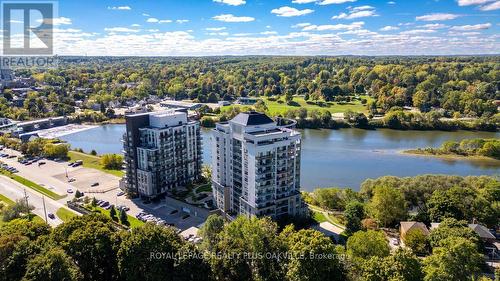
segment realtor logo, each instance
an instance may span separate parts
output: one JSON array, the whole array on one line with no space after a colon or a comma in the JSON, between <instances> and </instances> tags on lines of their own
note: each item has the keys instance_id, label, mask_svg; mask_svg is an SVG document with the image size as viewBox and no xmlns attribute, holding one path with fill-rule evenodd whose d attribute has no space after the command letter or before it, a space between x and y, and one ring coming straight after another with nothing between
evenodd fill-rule
<instances>
[{"instance_id":1,"label":"realtor logo","mask_svg":"<svg viewBox=\"0 0 500 281\"><path fill-rule=\"evenodd\" d=\"M46 2L34 1L30 2L22 1L4 1L2 4L3 43L3 55L28 56L42 56L53 55L53 28L54 10L54 2Z\"/></svg>"}]
</instances>

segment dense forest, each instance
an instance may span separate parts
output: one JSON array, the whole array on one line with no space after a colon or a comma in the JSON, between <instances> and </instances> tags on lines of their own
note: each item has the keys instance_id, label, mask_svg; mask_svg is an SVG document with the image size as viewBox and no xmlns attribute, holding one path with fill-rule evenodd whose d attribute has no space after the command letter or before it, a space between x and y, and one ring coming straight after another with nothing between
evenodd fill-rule
<instances>
[{"instance_id":1,"label":"dense forest","mask_svg":"<svg viewBox=\"0 0 500 281\"><path fill-rule=\"evenodd\" d=\"M386 177L365 181L360 192L344 189L319 189L308 195L304 195L309 203L330 210L340 211L345 230L336 240L312 229L304 229L304 220L294 220L295 225L282 222L276 223L267 218L253 218L239 217L229 222L216 215L210 215L198 233L202 239L201 243L193 244L181 238L173 228L147 223L127 230L117 224L118 218L98 212L88 215L74 217L52 229L39 219L35 220L9 215L9 220L0 225L0 281L34 280L152 280L280 280L299 281L316 280L391 281L492 280L480 275L492 272L484 261L484 242L467 224L473 222L495 228L500 217L500 182L495 178L483 176L460 177L456 176L426 175L408 178ZM396 247L387 240L402 220L417 220L429 225L431 221L441 223L426 235L418 231L410 232L404 237L405 247ZM5 220L6 214L18 214L29 208L22 199L12 205L0 207ZM500 271L496 271L496 281L500 277Z\"/></svg>"},{"instance_id":2,"label":"dense forest","mask_svg":"<svg viewBox=\"0 0 500 281\"><path fill-rule=\"evenodd\" d=\"M83 108L91 108L93 104L101 105L102 113L106 115L106 108L112 102L124 105L129 101L146 99L151 96L168 97L178 100L187 99L202 102L215 102L249 96L284 97L288 102L293 95L302 95L312 102L340 102L356 95L368 95L374 99L365 105L371 114L383 114L395 107L414 107L425 113L435 109L444 109L444 117L491 117L497 113L497 106L492 101L500 99L500 58L496 56L490 57L263 57L150 58L122 57L62 57L58 68L41 72L33 70L17 71L18 75L34 78L40 87L30 92L24 102L24 107L12 107L8 104L15 97L10 89L4 89L0 104L0 114L16 119L25 119L74 113L75 101L85 101Z\"/></svg>"}]
</instances>

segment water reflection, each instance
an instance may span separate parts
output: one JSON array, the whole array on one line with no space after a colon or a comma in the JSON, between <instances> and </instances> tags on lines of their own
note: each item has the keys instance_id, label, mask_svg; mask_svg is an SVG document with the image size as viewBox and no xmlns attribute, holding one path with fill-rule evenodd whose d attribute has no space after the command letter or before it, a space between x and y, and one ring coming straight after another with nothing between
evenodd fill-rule
<instances>
[{"instance_id":1,"label":"water reflection","mask_svg":"<svg viewBox=\"0 0 500 281\"><path fill-rule=\"evenodd\" d=\"M327 187L332 186L358 188L366 178L374 178L386 175L403 176L412 176L422 174L490 175L500 173L500 161L478 159L464 160L409 155L401 154L400 151L419 147L436 147L446 140L452 140L459 141L466 138L499 138L499 133L462 131L454 132L422 131L399 131L383 129L375 130L348 129L332 130L319 130L307 129L301 131L303 138L301 173L301 182L304 190L311 190L317 187ZM100 154L105 153L121 153L122 147L121 138L125 129L124 125L106 125L100 127L62 137L75 148L82 148L86 153L94 149ZM203 129L203 162L209 164L211 160L210 130Z\"/></svg>"}]
</instances>

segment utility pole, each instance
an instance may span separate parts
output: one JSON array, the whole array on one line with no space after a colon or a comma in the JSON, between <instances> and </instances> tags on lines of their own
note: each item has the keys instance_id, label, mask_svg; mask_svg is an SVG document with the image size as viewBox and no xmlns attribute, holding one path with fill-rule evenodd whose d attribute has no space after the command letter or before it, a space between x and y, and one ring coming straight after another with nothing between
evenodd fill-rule
<instances>
[{"instance_id":1,"label":"utility pole","mask_svg":"<svg viewBox=\"0 0 500 281\"><path fill-rule=\"evenodd\" d=\"M44 210L45 220L48 225L48 222L46 208L44 197L43 195L42 197L43 206Z\"/></svg>"},{"instance_id":2,"label":"utility pole","mask_svg":"<svg viewBox=\"0 0 500 281\"><path fill-rule=\"evenodd\" d=\"M28 196L26 192L26 190L27 189L23 188L25 201L26 201L26 210L29 216L29 207Z\"/></svg>"}]
</instances>

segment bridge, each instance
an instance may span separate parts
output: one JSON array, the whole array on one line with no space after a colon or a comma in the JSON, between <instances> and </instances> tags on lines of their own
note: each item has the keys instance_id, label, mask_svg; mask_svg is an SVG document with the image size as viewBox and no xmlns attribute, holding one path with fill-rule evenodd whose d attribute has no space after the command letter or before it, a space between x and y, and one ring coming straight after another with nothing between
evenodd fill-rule
<instances>
[{"instance_id":1,"label":"bridge","mask_svg":"<svg viewBox=\"0 0 500 281\"><path fill-rule=\"evenodd\" d=\"M54 127L66 125L67 123L67 117L63 116L59 116L61 117L55 117L36 120L17 123L17 132L20 133L25 133L43 129L46 129Z\"/></svg>"}]
</instances>

